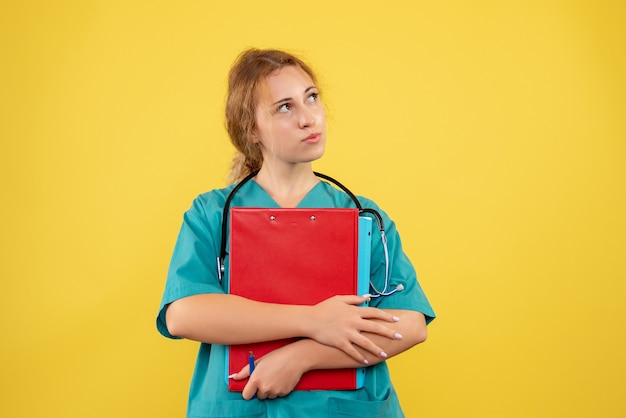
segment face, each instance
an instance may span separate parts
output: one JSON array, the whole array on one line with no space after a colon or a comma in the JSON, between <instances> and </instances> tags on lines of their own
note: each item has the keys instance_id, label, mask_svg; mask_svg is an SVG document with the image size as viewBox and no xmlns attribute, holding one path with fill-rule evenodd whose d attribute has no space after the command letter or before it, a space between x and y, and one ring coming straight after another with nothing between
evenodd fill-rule
<instances>
[{"instance_id":1,"label":"face","mask_svg":"<svg viewBox=\"0 0 626 418\"><path fill-rule=\"evenodd\" d=\"M307 73L297 66L286 66L269 75L260 86L257 92L256 121L256 128L251 140L258 144L262 152L265 164L280 164L291 165L303 163L309 163L321 157L325 151L326 131L325 111L319 97L319 91Z\"/></svg>"}]
</instances>

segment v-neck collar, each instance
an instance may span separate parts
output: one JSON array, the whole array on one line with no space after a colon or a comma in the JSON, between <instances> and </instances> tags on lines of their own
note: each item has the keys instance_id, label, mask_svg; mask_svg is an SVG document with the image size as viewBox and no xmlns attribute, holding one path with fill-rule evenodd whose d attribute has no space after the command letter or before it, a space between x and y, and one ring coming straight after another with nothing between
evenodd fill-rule
<instances>
[{"instance_id":1,"label":"v-neck collar","mask_svg":"<svg viewBox=\"0 0 626 418\"><path fill-rule=\"evenodd\" d=\"M256 180L252 179L250 182L256 190L255 195L264 201L260 202L262 207L267 207L282 208L267 192ZM316 199L314 195L317 194L317 189L321 188L324 181L318 181L307 193L295 207L296 208L305 208L313 206Z\"/></svg>"}]
</instances>

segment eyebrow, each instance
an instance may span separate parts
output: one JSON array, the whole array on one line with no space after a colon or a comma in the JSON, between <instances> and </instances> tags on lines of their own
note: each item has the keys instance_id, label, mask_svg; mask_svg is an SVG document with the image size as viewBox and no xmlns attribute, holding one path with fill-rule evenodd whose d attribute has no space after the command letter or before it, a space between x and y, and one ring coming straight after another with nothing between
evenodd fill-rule
<instances>
[{"instance_id":1,"label":"eyebrow","mask_svg":"<svg viewBox=\"0 0 626 418\"><path fill-rule=\"evenodd\" d=\"M284 98L272 103L272 106L285 102L291 101L293 99L290 97L286 98ZM304 90L304 94L308 93L310 90L317 89L317 87L315 86L310 86Z\"/></svg>"}]
</instances>

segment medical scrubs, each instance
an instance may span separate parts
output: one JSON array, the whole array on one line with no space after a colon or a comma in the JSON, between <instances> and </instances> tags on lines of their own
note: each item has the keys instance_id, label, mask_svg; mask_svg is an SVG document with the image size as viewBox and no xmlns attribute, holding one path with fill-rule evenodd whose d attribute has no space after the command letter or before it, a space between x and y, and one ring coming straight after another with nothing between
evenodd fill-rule
<instances>
[{"instance_id":1,"label":"medical scrubs","mask_svg":"<svg viewBox=\"0 0 626 418\"><path fill-rule=\"evenodd\" d=\"M294 391L285 397L271 400L244 400L239 392L228 392L225 375L225 346L201 343L191 384L187 417L238 417L257 418L330 417L393 418L404 417L385 362L367 367L364 387L358 390L340 391ZM225 201L233 186L199 195L186 213L173 254L162 301L157 319L157 328L166 337L175 338L168 332L165 321L165 311L168 304L180 298L203 293L223 293L228 283L228 274L219 282L216 259L220 248L222 213ZM414 268L402 250L400 239L394 224L372 201L359 196L362 207L377 209L383 217L388 245L390 269L388 291L401 283L405 289L392 295L373 299L369 305L380 308L415 310L423 313L429 323L435 315L417 280ZM343 192L321 180L298 205L302 208L355 207L351 199ZM245 184L234 196L231 206L247 206L275 208L280 206L253 180ZM371 279L377 289L383 290L385 277L385 257L379 233L372 233ZM228 255L225 261L228 272Z\"/></svg>"}]
</instances>

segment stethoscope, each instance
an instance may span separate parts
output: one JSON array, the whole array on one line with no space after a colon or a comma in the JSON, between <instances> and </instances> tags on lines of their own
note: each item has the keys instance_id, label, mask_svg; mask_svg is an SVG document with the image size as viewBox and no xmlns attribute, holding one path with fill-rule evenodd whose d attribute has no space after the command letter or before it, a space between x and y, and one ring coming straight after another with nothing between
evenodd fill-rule
<instances>
[{"instance_id":1,"label":"stethoscope","mask_svg":"<svg viewBox=\"0 0 626 418\"><path fill-rule=\"evenodd\" d=\"M383 220L379 212L374 209L362 207L357 197L346 187L332 177L317 172L313 172L316 176L331 182L345 192L355 204L359 211L359 215L366 213L373 215L376 220L381 237L381 241L383 246L385 259L385 281L383 290L379 291L375 286L370 279L370 286L374 293L369 296L375 298L382 296L389 296L396 292L404 290L404 287L401 283L392 290L387 291L389 280L389 259L387 241L385 233ZM230 205L233 198L237 191L245 184L258 174L259 170L255 170L238 183L229 194L224 205L222 218L221 233L220 255L217 259L218 278L221 281L225 271L224 261L226 256L226 240Z\"/></svg>"}]
</instances>

